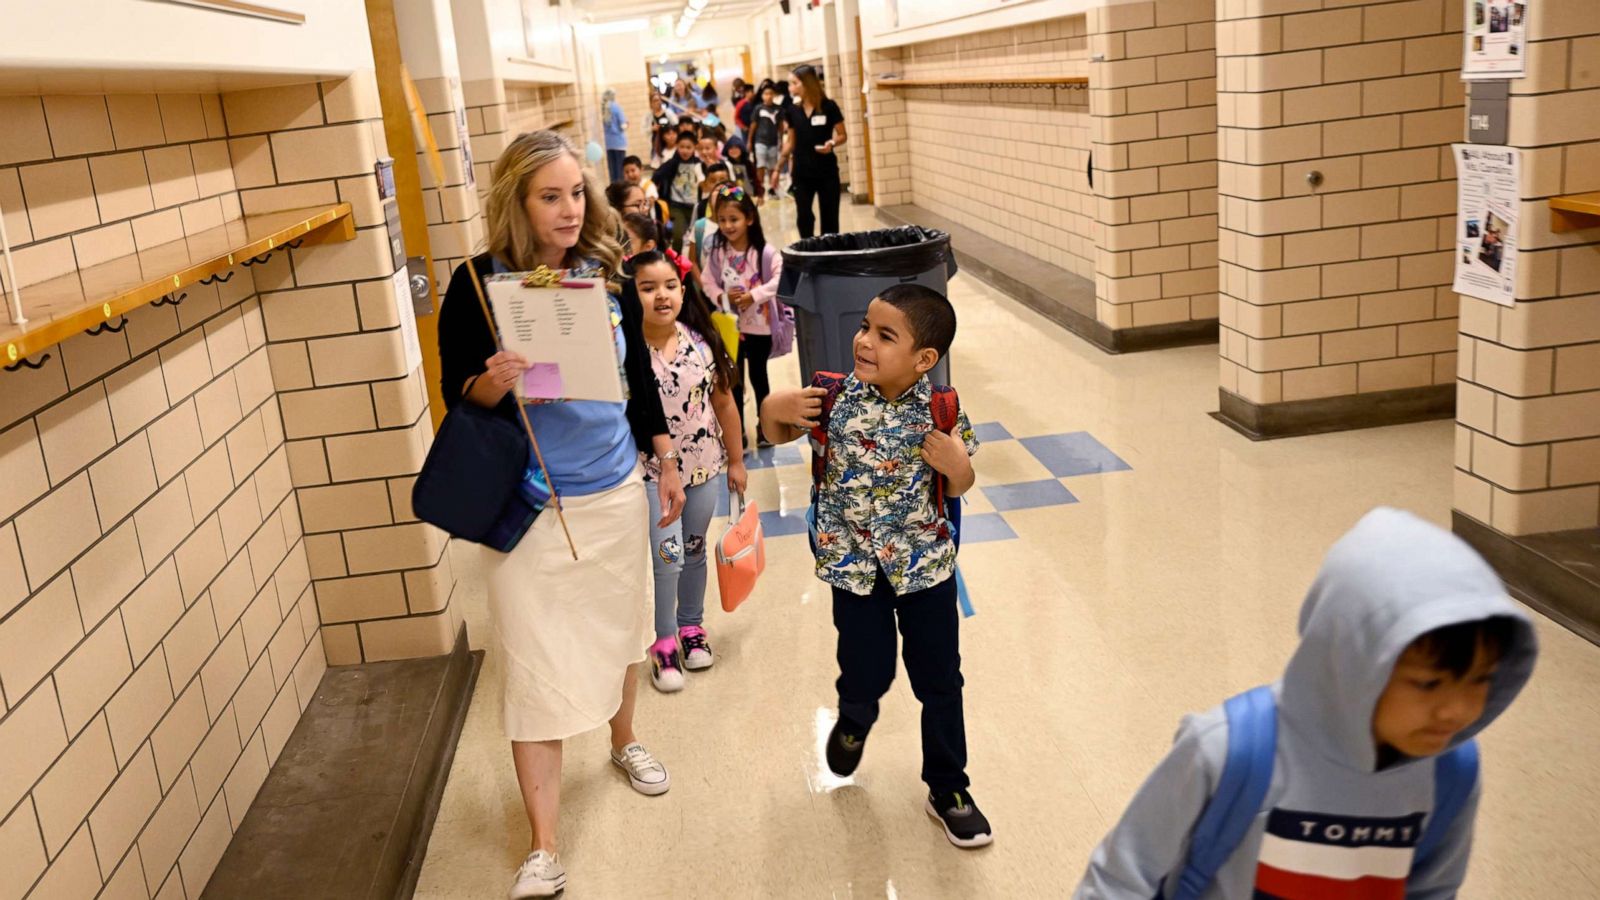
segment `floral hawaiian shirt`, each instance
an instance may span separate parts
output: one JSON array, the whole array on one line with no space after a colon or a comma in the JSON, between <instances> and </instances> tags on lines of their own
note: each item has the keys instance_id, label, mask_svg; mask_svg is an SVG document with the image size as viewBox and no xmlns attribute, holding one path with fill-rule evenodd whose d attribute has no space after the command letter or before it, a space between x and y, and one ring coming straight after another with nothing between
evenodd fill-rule
<instances>
[{"instance_id":1,"label":"floral hawaiian shirt","mask_svg":"<svg viewBox=\"0 0 1600 900\"><path fill-rule=\"evenodd\" d=\"M817 504L816 572L821 580L857 595L871 595L880 565L898 597L930 588L951 577L956 565L956 548L943 510L935 508L933 479L938 475L920 456L923 439L933 428L931 385L926 376L898 399L887 400L876 386L864 384L853 376L848 377L833 406L829 427L829 457ZM977 453L978 440L964 412L958 416L958 432L970 455Z\"/></svg>"},{"instance_id":2,"label":"floral hawaiian shirt","mask_svg":"<svg viewBox=\"0 0 1600 900\"><path fill-rule=\"evenodd\" d=\"M681 455L680 464L686 488L707 483L726 470L727 454L713 404L716 368L711 349L705 340L680 321L676 326L677 332L676 348L670 360L659 350L651 346L652 365L660 390L662 404L674 446ZM659 478L660 464L652 457L644 460L646 481Z\"/></svg>"}]
</instances>

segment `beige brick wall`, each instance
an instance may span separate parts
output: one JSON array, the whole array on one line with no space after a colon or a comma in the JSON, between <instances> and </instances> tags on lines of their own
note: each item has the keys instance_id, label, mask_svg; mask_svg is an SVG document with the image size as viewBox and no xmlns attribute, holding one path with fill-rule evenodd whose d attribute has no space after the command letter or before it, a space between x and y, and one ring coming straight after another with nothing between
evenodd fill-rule
<instances>
[{"instance_id":1,"label":"beige brick wall","mask_svg":"<svg viewBox=\"0 0 1600 900\"><path fill-rule=\"evenodd\" d=\"M577 90L573 85L533 85L507 84L498 80L480 80L465 83L463 87L479 201L485 197L491 180L492 167L506 146L520 134L564 123L558 130L574 141L581 151L588 139L579 115ZM603 162L593 168L605 179L605 166ZM646 100L643 116L648 117L648 104ZM627 113L632 124L634 111Z\"/></svg>"},{"instance_id":2,"label":"beige brick wall","mask_svg":"<svg viewBox=\"0 0 1600 900\"><path fill-rule=\"evenodd\" d=\"M140 307L118 331L78 335L33 358L41 367L0 373L0 722L0 897L197 897L314 692L326 664L255 272L240 265L221 282L184 288L180 303ZM78 277L76 269L178 239L256 210L331 202L357 187L341 178L309 179L304 164L320 154L333 166L348 158L309 128L348 99L337 85L311 85L248 98L235 95L8 97L1 100L8 135L0 144L0 192L22 282ZM292 185L274 181L274 143L283 140L277 173ZM352 135L328 130L338 145ZM281 251L269 265L288 265Z\"/></svg>"},{"instance_id":3,"label":"beige brick wall","mask_svg":"<svg viewBox=\"0 0 1600 900\"><path fill-rule=\"evenodd\" d=\"M1162 0L1094 9L1088 16L1094 60L1089 72L1099 240L1094 253L1097 320L1115 330L1217 318L1217 256L1216 3L1212 0Z\"/></svg>"},{"instance_id":4,"label":"beige brick wall","mask_svg":"<svg viewBox=\"0 0 1600 900\"><path fill-rule=\"evenodd\" d=\"M1222 0L1217 5L1220 238L1221 387L1257 405L1448 384L1456 371L1456 296L1449 290L1456 175L1449 145L1463 136L1463 87L1459 79L1464 5L1456 0L1397 0L1335 4ZM1313 188L1305 178L1312 170L1322 173L1322 185Z\"/></svg>"},{"instance_id":5,"label":"beige brick wall","mask_svg":"<svg viewBox=\"0 0 1600 900\"><path fill-rule=\"evenodd\" d=\"M372 165L387 150L376 95L354 79L352 98L340 103L325 85L322 102L307 97L293 142L272 134L273 161L281 182L289 169L305 181L296 190L334 181L356 208L357 239L348 243L304 247L253 270L262 305L274 379L329 662L336 665L447 653L461 627L460 610L450 603L454 584L444 535L417 521L409 507L410 490L433 437L422 370L407 365L392 278L396 270ZM476 204L463 187L459 147L442 148L449 185L435 186L424 165L424 188L448 203ZM446 222L429 227L436 255L449 251L441 242L462 224ZM340 163L315 150L325 141L353 142ZM423 104L430 110L449 103L438 83L429 81ZM436 137L454 146L454 119L434 124ZM273 91L232 95L241 106L265 102ZM236 122L229 118L231 136L277 123Z\"/></svg>"},{"instance_id":6,"label":"beige brick wall","mask_svg":"<svg viewBox=\"0 0 1600 900\"><path fill-rule=\"evenodd\" d=\"M906 102L901 95L902 91L870 86L867 97L868 123L871 133L871 149L873 189L877 206L903 205L912 202L911 156L912 148ZM869 50L866 63L870 78L899 73L901 69L901 48Z\"/></svg>"},{"instance_id":7,"label":"beige brick wall","mask_svg":"<svg viewBox=\"0 0 1600 900\"><path fill-rule=\"evenodd\" d=\"M1455 508L1512 536L1600 526L1600 227L1552 233L1547 201L1550 196L1600 190L1600 81L1593 66L1600 49L1600 18L1590 0L1549 0L1531 17L1527 55L1528 77L1512 82L1509 143L1523 149L1519 246L1515 305L1510 309L1470 297L1460 298Z\"/></svg>"},{"instance_id":8,"label":"beige brick wall","mask_svg":"<svg viewBox=\"0 0 1600 900\"><path fill-rule=\"evenodd\" d=\"M872 113L874 177L879 205L912 203L1090 279L1094 277L1095 207L1086 172L1091 128L1087 92L1069 87L908 87L872 90L868 100ZM1088 37L1085 19L1079 16L872 53L874 70L907 78L1068 76L1088 74Z\"/></svg>"}]
</instances>

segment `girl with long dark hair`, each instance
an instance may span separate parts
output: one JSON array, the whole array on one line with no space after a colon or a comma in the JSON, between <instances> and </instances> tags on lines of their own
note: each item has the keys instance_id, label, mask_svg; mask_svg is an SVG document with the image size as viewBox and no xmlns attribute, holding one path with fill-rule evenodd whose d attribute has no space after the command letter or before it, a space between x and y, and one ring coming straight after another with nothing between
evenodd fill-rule
<instances>
[{"instance_id":1,"label":"girl with long dark hair","mask_svg":"<svg viewBox=\"0 0 1600 900\"><path fill-rule=\"evenodd\" d=\"M631 257L632 279L624 290L635 292L643 310L643 330L672 439L681 457L686 498L683 515L678 521L652 528L651 545L655 585L655 641L649 652L653 685L662 692L675 692L685 687L684 672L708 669L715 661L704 625L707 534L720 495L718 478L725 473L729 491L742 494L747 484L742 433L732 391L735 375L730 357L694 285L678 262L652 250ZM646 461L646 479L652 475L651 463ZM652 523L661 517L652 510Z\"/></svg>"}]
</instances>

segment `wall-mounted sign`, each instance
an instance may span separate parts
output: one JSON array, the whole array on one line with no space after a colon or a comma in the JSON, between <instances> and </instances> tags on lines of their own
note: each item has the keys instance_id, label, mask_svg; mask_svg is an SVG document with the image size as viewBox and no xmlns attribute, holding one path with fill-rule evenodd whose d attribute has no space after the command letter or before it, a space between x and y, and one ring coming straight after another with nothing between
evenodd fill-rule
<instances>
[{"instance_id":1,"label":"wall-mounted sign","mask_svg":"<svg viewBox=\"0 0 1600 900\"><path fill-rule=\"evenodd\" d=\"M396 189L394 175L394 163L392 158L384 158L377 161L375 165L375 172L380 200L388 200L396 197Z\"/></svg>"},{"instance_id":2,"label":"wall-mounted sign","mask_svg":"<svg viewBox=\"0 0 1600 900\"><path fill-rule=\"evenodd\" d=\"M1477 144L1503 144L1507 142L1509 104L1509 81L1480 81L1469 84L1467 141Z\"/></svg>"},{"instance_id":3,"label":"wall-mounted sign","mask_svg":"<svg viewBox=\"0 0 1600 900\"><path fill-rule=\"evenodd\" d=\"M1523 77L1526 70L1525 56L1527 51L1526 35L1529 7L1539 0L1466 0L1465 54L1462 75L1464 79L1506 79Z\"/></svg>"},{"instance_id":4,"label":"wall-mounted sign","mask_svg":"<svg viewBox=\"0 0 1600 900\"><path fill-rule=\"evenodd\" d=\"M1519 235L1518 228L1520 151L1511 147L1474 144L1454 144L1458 187L1457 235L1453 291L1506 306L1513 306L1515 299L1514 280Z\"/></svg>"}]
</instances>

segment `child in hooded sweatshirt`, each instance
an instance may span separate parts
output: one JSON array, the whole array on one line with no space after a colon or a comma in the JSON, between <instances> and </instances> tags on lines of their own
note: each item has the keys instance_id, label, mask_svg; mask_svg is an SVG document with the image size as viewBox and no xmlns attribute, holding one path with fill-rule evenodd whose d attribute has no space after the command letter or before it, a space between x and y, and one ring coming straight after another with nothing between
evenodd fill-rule
<instances>
[{"instance_id":1,"label":"child in hooded sweatshirt","mask_svg":"<svg viewBox=\"0 0 1600 900\"><path fill-rule=\"evenodd\" d=\"M1462 747L1506 710L1529 678L1537 652L1532 624L1485 562L1460 539L1405 512L1377 508L1331 548L1298 617L1301 640L1280 681L1258 692L1265 714L1250 721L1276 723L1275 752L1262 739L1265 799L1239 816L1220 816L1249 826L1231 847L1204 838L1208 804L1219 797L1234 721L1244 733L1246 715L1219 707L1184 719L1172 748L1135 795L1121 820L1093 854L1076 900L1336 900L1455 897L1466 873L1480 789L1475 764L1463 769L1459 760L1475 758L1475 746ZM1218 857L1211 867L1199 859L1207 849ZM1239 801L1243 791L1232 793L1219 810Z\"/></svg>"},{"instance_id":2,"label":"child in hooded sweatshirt","mask_svg":"<svg viewBox=\"0 0 1600 900\"><path fill-rule=\"evenodd\" d=\"M761 205L764 192L753 161L742 137L735 135L728 139L723 149L723 160L728 168L730 180L736 183L754 198L757 205Z\"/></svg>"}]
</instances>

